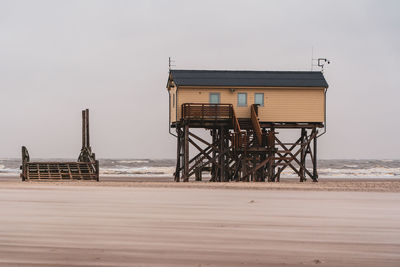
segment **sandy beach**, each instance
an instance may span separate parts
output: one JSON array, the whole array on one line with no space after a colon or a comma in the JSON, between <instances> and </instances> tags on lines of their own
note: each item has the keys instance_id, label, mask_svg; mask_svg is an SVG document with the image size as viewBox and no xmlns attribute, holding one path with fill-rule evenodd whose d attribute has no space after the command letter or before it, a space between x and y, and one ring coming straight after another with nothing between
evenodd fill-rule
<instances>
[{"instance_id":1,"label":"sandy beach","mask_svg":"<svg viewBox=\"0 0 400 267\"><path fill-rule=\"evenodd\" d=\"M7 266L291 266L400 266L400 180L341 181L329 180L318 183L300 183L292 181L271 184L237 183L224 184L200 183L171 183L157 179L153 182L146 182L139 179L104 178L102 182L76 182L68 183L32 182L19 182L16 177L1 177L0 182L0 266ZM358 190L351 190L358 186Z\"/></svg>"},{"instance_id":2,"label":"sandy beach","mask_svg":"<svg viewBox=\"0 0 400 267\"><path fill-rule=\"evenodd\" d=\"M0 46L1 122L0 157L0 267L170 267L323 266L400 267L400 88L399 62L400 58L400 1L245 1L200 1L158 0L136 1L0 0Z\"/></svg>"}]
</instances>

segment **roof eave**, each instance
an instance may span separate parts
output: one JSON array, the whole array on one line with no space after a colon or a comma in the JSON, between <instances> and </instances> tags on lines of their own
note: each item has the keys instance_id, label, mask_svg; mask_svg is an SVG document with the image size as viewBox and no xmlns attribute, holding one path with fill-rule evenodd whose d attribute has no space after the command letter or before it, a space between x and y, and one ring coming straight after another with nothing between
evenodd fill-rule
<instances>
[{"instance_id":1,"label":"roof eave","mask_svg":"<svg viewBox=\"0 0 400 267\"><path fill-rule=\"evenodd\" d=\"M269 86L263 85L198 85L182 84L184 85L180 85L180 87L212 87L216 88L221 87L231 87L250 88L258 88L262 87L267 88L326 88L327 90L328 86L329 85L313 86L273 86L267 85Z\"/></svg>"}]
</instances>

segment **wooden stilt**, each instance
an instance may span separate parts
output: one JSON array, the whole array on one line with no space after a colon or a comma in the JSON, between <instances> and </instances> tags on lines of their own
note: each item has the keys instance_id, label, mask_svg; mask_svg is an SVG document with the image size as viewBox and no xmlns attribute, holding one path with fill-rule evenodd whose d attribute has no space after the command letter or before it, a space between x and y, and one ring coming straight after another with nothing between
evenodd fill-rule
<instances>
[{"instance_id":1,"label":"wooden stilt","mask_svg":"<svg viewBox=\"0 0 400 267\"><path fill-rule=\"evenodd\" d=\"M225 154L223 154L223 152L225 149L225 142L224 137L225 139L224 132L224 128L222 127L220 127L219 132L219 165L220 177L219 181L221 182L225 182Z\"/></svg>"},{"instance_id":2,"label":"wooden stilt","mask_svg":"<svg viewBox=\"0 0 400 267\"><path fill-rule=\"evenodd\" d=\"M302 149L301 148L300 159L300 163L301 163L299 167L300 167L299 174L300 182L304 182L306 180L305 175L305 164L306 152L306 148ZM305 128L302 128L301 131L301 144L302 146L305 142L305 140L307 133L307 132Z\"/></svg>"},{"instance_id":3,"label":"wooden stilt","mask_svg":"<svg viewBox=\"0 0 400 267\"><path fill-rule=\"evenodd\" d=\"M217 175L218 166L217 168L217 164L215 161L211 163L211 181L215 182L218 181L217 179L218 173ZM217 140L217 131L216 129L212 129L211 131L212 139L212 144L216 144ZM212 151L212 158L216 158L217 152L215 146Z\"/></svg>"},{"instance_id":4,"label":"wooden stilt","mask_svg":"<svg viewBox=\"0 0 400 267\"><path fill-rule=\"evenodd\" d=\"M315 136L313 142L313 174L312 178L314 182L316 182L318 181L317 164L317 135L318 133L315 127L313 130Z\"/></svg>"},{"instance_id":5,"label":"wooden stilt","mask_svg":"<svg viewBox=\"0 0 400 267\"><path fill-rule=\"evenodd\" d=\"M179 182L180 182L180 174L181 164L181 160L182 140L182 131L180 127L177 127L177 157L176 168L174 177L174 181Z\"/></svg>"},{"instance_id":6,"label":"wooden stilt","mask_svg":"<svg viewBox=\"0 0 400 267\"><path fill-rule=\"evenodd\" d=\"M189 136L188 138L189 132L189 125L185 123L184 130L184 167L183 180L184 182L188 182L189 180Z\"/></svg>"},{"instance_id":7,"label":"wooden stilt","mask_svg":"<svg viewBox=\"0 0 400 267\"><path fill-rule=\"evenodd\" d=\"M272 159L267 163L267 174L268 180L269 182L273 182L275 181L274 172L274 168L275 148L275 133L273 128L272 127L268 133L267 140L268 158Z\"/></svg>"}]
</instances>

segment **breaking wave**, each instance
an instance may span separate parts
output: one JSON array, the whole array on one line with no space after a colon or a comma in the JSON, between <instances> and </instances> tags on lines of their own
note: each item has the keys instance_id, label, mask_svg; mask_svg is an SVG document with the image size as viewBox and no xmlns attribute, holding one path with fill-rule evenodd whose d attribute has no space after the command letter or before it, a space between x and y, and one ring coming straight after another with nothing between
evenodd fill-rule
<instances>
[{"instance_id":1,"label":"breaking wave","mask_svg":"<svg viewBox=\"0 0 400 267\"><path fill-rule=\"evenodd\" d=\"M113 176L121 176L119 175L128 176L164 176L168 177L172 176L175 169L174 167L139 167L137 168L100 168L100 174L102 175Z\"/></svg>"},{"instance_id":2,"label":"breaking wave","mask_svg":"<svg viewBox=\"0 0 400 267\"><path fill-rule=\"evenodd\" d=\"M318 173L320 178L400 178L400 160L392 160L322 160L318 161ZM175 160L169 159L161 159L157 160L149 159L100 159L100 174L106 176L131 176L150 177L154 176L161 177L172 177L175 170ZM20 159L0 159L0 176L13 175L17 175L21 172L19 168L21 164ZM296 177L298 176L288 168L282 173L281 177ZM71 159L56 159L60 161L71 161ZM33 159L35 160L44 161L44 159Z\"/></svg>"}]
</instances>

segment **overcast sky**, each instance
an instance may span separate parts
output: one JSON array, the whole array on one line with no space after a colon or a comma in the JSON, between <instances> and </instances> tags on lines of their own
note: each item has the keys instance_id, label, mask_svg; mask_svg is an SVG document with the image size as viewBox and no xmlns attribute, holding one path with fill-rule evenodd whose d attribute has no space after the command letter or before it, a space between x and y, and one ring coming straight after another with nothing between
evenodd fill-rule
<instances>
[{"instance_id":1,"label":"overcast sky","mask_svg":"<svg viewBox=\"0 0 400 267\"><path fill-rule=\"evenodd\" d=\"M0 158L20 157L20 146L26 144L32 157L77 157L81 144L81 109L90 108L91 140L94 151L101 158L175 158L176 140L168 134L168 95L165 87L168 73L168 57L172 56L178 69L285 70L310 70L311 50L314 46L314 57L328 57L333 63L326 68L325 75L330 86L328 92L328 133L320 138L319 147L320 158L400 158L400 30L399 1L204 1L69 1L8 1L0 0L0 112L1 120L0 143Z\"/></svg>"}]
</instances>

